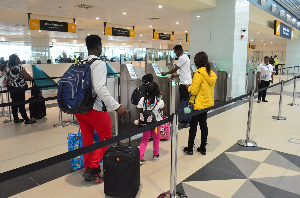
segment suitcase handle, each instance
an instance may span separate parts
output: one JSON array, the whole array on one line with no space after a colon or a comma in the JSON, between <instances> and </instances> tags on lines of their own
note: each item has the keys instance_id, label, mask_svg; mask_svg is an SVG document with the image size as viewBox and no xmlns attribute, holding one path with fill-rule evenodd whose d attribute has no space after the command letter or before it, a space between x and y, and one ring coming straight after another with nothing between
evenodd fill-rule
<instances>
[{"instance_id":1,"label":"suitcase handle","mask_svg":"<svg viewBox=\"0 0 300 198\"><path fill-rule=\"evenodd\" d=\"M129 110L127 110L129 118L129 127L131 124L131 111ZM129 146L131 146L131 139L129 136ZM116 128L117 126L119 130L119 124L121 122L117 122L118 124L116 124ZM120 145L120 141L118 141L118 145ZM120 116L119 114L118 118L119 120Z\"/></svg>"}]
</instances>

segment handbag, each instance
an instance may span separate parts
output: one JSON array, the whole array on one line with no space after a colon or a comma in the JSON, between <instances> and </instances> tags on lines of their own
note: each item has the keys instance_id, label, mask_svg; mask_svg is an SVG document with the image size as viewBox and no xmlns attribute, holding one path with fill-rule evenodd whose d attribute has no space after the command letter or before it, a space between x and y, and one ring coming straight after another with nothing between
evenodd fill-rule
<instances>
[{"instance_id":1,"label":"handbag","mask_svg":"<svg viewBox=\"0 0 300 198\"><path fill-rule=\"evenodd\" d=\"M186 101L188 100L184 98L184 99L181 100L180 106L178 110L179 115L183 115L187 114L185 112L185 108L189 107L189 103L191 102ZM191 117L185 119L182 121L189 122L191 121Z\"/></svg>"},{"instance_id":2,"label":"handbag","mask_svg":"<svg viewBox=\"0 0 300 198\"><path fill-rule=\"evenodd\" d=\"M79 127L79 130L77 134L75 133L68 133L68 151L72 151L77 149L82 148L82 134ZM83 155L81 155L74 158L70 159L71 166L74 171L77 170L78 170L84 167L84 162ZM99 137L95 130L94 132L94 143L95 143L99 142Z\"/></svg>"}]
</instances>

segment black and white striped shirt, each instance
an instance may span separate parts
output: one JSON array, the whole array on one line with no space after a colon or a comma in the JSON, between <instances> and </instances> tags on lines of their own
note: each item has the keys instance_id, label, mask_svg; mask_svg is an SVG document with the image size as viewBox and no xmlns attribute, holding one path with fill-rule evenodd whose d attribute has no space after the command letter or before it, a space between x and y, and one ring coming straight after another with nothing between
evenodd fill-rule
<instances>
[{"instance_id":1,"label":"black and white striped shirt","mask_svg":"<svg viewBox=\"0 0 300 198\"><path fill-rule=\"evenodd\" d=\"M16 65L11 67L9 66L8 65L5 69L6 74L8 79L8 85L14 87L24 87L28 84L26 84L26 79L19 73L22 71L26 69L20 65Z\"/></svg>"}]
</instances>

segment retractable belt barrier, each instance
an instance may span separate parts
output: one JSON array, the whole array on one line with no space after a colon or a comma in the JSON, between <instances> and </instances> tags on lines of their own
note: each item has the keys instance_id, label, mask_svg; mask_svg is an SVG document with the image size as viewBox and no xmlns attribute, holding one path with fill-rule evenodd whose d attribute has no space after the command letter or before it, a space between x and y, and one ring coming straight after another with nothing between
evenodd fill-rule
<instances>
[{"instance_id":1,"label":"retractable belt barrier","mask_svg":"<svg viewBox=\"0 0 300 198\"><path fill-rule=\"evenodd\" d=\"M151 124L147 126L132 130L130 132L123 134L119 134L119 135L103 141L84 147L71 151L52 157L30 164L11 170L4 172L0 174L0 183L38 170L70 159L75 157L86 153L91 152L100 148L114 144L128 138L162 125L168 122L173 123L173 116L178 116L174 113L171 118L168 118L158 122ZM184 119L193 116L215 109L222 107L242 99L242 98L247 97L252 94L250 92L232 99L222 104L217 105L201 110L197 111L193 111L192 113L180 116L179 119ZM277 86L282 83L278 83L269 87L263 88L256 91L257 92L265 90L269 88ZM43 100L53 100L58 97L50 97ZM282 81L284 84L295 79L293 78L286 81ZM26 103L30 103L27 100Z\"/></svg>"}]
</instances>

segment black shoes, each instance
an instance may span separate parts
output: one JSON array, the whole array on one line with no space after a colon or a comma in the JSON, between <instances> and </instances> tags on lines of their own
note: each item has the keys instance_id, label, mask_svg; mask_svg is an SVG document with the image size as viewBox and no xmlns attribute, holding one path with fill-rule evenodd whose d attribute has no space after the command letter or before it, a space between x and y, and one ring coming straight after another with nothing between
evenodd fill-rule
<instances>
[{"instance_id":1,"label":"black shoes","mask_svg":"<svg viewBox=\"0 0 300 198\"><path fill-rule=\"evenodd\" d=\"M206 149L201 149L199 146L197 149L197 152L200 152L202 155L206 155Z\"/></svg>"},{"instance_id":2,"label":"black shoes","mask_svg":"<svg viewBox=\"0 0 300 198\"><path fill-rule=\"evenodd\" d=\"M99 175L101 171L100 166L97 168L88 168L83 175L83 177L86 179L84 180L89 182L95 180L97 182L96 180Z\"/></svg>"},{"instance_id":3,"label":"black shoes","mask_svg":"<svg viewBox=\"0 0 300 198\"><path fill-rule=\"evenodd\" d=\"M260 103L262 101L258 100L257 103Z\"/></svg>"},{"instance_id":4,"label":"black shoes","mask_svg":"<svg viewBox=\"0 0 300 198\"><path fill-rule=\"evenodd\" d=\"M189 155L193 155L193 149L189 148L190 147L186 147L182 150Z\"/></svg>"},{"instance_id":5,"label":"black shoes","mask_svg":"<svg viewBox=\"0 0 300 198\"><path fill-rule=\"evenodd\" d=\"M261 100L264 102L269 102L266 100Z\"/></svg>"}]
</instances>

